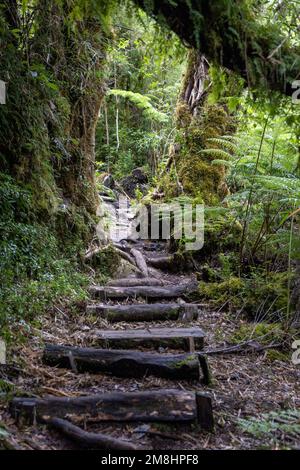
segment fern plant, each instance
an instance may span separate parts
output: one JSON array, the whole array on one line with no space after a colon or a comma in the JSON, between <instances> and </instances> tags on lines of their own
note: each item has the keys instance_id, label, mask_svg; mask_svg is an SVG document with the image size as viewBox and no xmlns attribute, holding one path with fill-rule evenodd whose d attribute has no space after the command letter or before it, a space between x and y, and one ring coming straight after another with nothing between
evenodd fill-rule
<instances>
[{"instance_id":1,"label":"fern plant","mask_svg":"<svg viewBox=\"0 0 300 470\"><path fill-rule=\"evenodd\" d=\"M292 150L283 138L274 139L272 133L267 134L267 124L264 131L260 130L260 138L257 130L250 135L242 132L234 136L226 136L207 140L208 147L200 152L211 157L213 165L222 165L228 169L227 180L231 193L225 200L226 205L244 226L243 235L240 241L242 256L240 261L242 265L244 255L253 261L257 257L263 256L264 261L273 256L274 252L282 255L288 252L289 229L288 216L294 209L300 205L300 180L288 163L286 155L291 155L292 159L296 158Z\"/></svg>"},{"instance_id":2,"label":"fern plant","mask_svg":"<svg viewBox=\"0 0 300 470\"><path fill-rule=\"evenodd\" d=\"M168 121L168 117L166 114L159 111L151 104L151 100L148 96L137 93L131 91L118 89L114 89L109 92L110 95L118 96L127 99L132 102L135 106L143 111L143 115L148 119L162 123Z\"/></svg>"}]
</instances>

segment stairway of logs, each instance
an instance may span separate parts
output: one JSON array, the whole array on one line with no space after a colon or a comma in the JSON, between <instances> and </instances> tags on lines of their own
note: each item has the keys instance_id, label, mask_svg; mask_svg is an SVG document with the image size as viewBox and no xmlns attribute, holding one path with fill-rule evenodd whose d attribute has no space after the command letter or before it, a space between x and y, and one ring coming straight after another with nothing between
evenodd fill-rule
<instances>
[{"instance_id":1,"label":"stairway of logs","mask_svg":"<svg viewBox=\"0 0 300 470\"><path fill-rule=\"evenodd\" d=\"M113 325L119 322L126 322L128 326L127 330L105 329L91 331L93 342L98 347L86 348L46 344L43 355L43 362L50 367L58 367L72 370L76 373L106 374L117 377L136 378L142 379L147 376L161 377L170 381L175 380L198 381L199 391L188 391L174 388L136 392L113 392L77 397L14 398L10 405L10 411L16 420L24 418L31 423L43 423L59 431L79 446L94 449L108 449L131 450L140 448L136 444L121 439L117 439L105 434L87 432L77 423L98 422L121 423L128 422L153 423L196 424L208 433L213 430L212 396L204 391L210 380L209 368L206 356L201 351L204 346L205 333L199 328L190 326L199 314L198 305L186 302L187 295L196 288L195 283L189 280L183 283L182 278L173 274L170 281L166 275L172 266L172 255L159 256L153 243L147 246L147 257L144 252L145 246L126 241L119 247L135 264L138 270L137 274L126 279L115 279L105 286L91 286L90 291L92 301L87 307L87 313L99 316ZM162 327L164 321L180 322L181 328ZM147 327L147 322L160 321L159 327L151 328ZM144 322L144 329L135 329L135 322ZM165 348L171 349L172 353L166 353Z\"/></svg>"}]
</instances>

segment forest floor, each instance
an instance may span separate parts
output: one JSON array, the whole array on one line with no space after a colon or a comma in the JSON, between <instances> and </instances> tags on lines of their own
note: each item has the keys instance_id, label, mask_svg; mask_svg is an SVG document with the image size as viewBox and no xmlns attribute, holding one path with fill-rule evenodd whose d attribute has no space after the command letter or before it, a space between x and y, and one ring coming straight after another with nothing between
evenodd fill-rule
<instances>
[{"instance_id":1,"label":"forest floor","mask_svg":"<svg viewBox=\"0 0 300 470\"><path fill-rule=\"evenodd\" d=\"M266 351L261 353L225 354L208 357L212 378L211 386L202 386L196 381L173 381L152 377L145 377L141 379L127 379L98 374L80 374L62 369L48 367L42 363L42 353L45 342L59 345L94 346L91 333L95 328L124 330L129 328L145 328L145 323L119 323L111 324L97 316L86 313L83 304L79 313L70 312L67 308L58 307L39 318L35 326L28 326L26 342L13 348L12 363L20 369L15 377L7 377L14 387L13 396L36 396L77 397L85 395L112 391L127 392L150 390L173 389L195 391L204 390L210 392L213 398L213 406L215 422L215 431L211 433L202 432L196 427L180 425L180 435L175 425L141 424L136 423L118 424L89 424L89 430L101 432L136 443L146 449L169 450L288 448L299 448L299 434L280 429L275 432L252 435L244 431L240 425L240 419L257 418L266 413L295 409L300 407L299 388L300 370L290 362L269 359ZM55 431L43 426L17 425L9 413L7 400L0 402L0 421L9 433L9 446L21 449L76 449L74 445ZM215 311L208 306L204 306L200 309L198 319L187 326L197 326L206 332L205 349L225 347L233 334L246 321L240 316L221 311ZM176 285L181 285L189 281L191 277L187 274L172 274L165 272L158 272L160 278ZM161 326L168 327L186 327L187 323L165 321L146 324L148 328ZM175 352L169 349L163 352Z\"/></svg>"}]
</instances>

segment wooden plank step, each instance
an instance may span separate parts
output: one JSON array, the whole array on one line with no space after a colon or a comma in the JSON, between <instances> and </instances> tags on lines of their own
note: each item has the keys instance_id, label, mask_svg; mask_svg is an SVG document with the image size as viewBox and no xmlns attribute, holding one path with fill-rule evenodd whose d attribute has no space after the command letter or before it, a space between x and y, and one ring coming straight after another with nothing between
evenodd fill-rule
<instances>
[{"instance_id":1,"label":"wooden plank step","mask_svg":"<svg viewBox=\"0 0 300 470\"><path fill-rule=\"evenodd\" d=\"M205 356L202 356L195 353L185 354L155 354L136 351L113 350L89 348L82 348L47 344L44 349L43 362L48 365L72 369L76 372L81 372L104 373L118 377L135 378L140 378L150 375L169 379L180 380L202 380L203 383L208 384L209 380L208 367Z\"/></svg>"},{"instance_id":2,"label":"wooden plank step","mask_svg":"<svg viewBox=\"0 0 300 470\"><path fill-rule=\"evenodd\" d=\"M118 299L133 298L142 297L148 299L158 299L177 298L185 295L189 293L197 291L197 284L193 283L188 285L180 286L157 287L147 286L125 287L111 287L93 286L89 288L90 292L94 297L99 298L103 300L110 299Z\"/></svg>"},{"instance_id":3,"label":"wooden plank step","mask_svg":"<svg viewBox=\"0 0 300 470\"><path fill-rule=\"evenodd\" d=\"M10 413L17 420L23 418L32 423L38 422L43 423L51 418L75 419L76 424L91 422L158 422L181 423L189 424L198 423L203 429L213 431L213 418L211 397L205 393L170 390L156 390L141 392L114 392L74 398L62 397L34 398L14 398L10 404Z\"/></svg>"},{"instance_id":4,"label":"wooden plank step","mask_svg":"<svg viewBox=\"0 0 300 470\"><path fill-rule=\"evenodd\" d=\"M153 328L149 329L112 330L96 330L92 336L92 338L101 348L126 349L136 348L138 346L145 348L160 347L171 347L175 349L181 349L193 352L193 351L203 349L205 334L200 328Z\"/></svg>"},{"instance_id":5,"label":"wooden plank step","mask_svg":"<svg viewBox=\"0 0 300 470\"><path fill-rule=\"evenodd\" d=\"M152 304L138 304L114 305L115 306L100 304L88 305L86 310L88 314L97 314L106 319L111 323L122 322L141 322L164 321L171 320L175 321L179 320L183 321L191 321L198 318L198 305L183 303L185 304L173 303L168 304L154 303Z\"/></svg>"}]
</instances>

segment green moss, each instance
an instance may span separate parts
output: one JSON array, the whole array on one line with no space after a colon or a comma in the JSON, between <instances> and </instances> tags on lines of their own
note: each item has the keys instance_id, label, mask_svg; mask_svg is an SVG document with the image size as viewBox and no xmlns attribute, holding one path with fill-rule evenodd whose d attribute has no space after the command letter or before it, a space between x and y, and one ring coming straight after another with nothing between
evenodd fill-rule
<instances>
[{"instance_id":1,"label":"green moss","mask_svg":"<svg viewBox=\"0 0 300 470\"><path fill-rule=\"evenodd\" d=\"M107 245L109 246L104 247L101 251L94 256L91 261L93 268L99 268L98 277L100 276L100 279L103 280L113 277L117 271L120 265L121 259L120 257L112 245Z\"/></svg>"},{"instance_id":2,"label":"green moss","mask_svg":"<svg viewBox=\"0 0 300 470\"><path fill-rule=\"evenodd\" d=\"M251 278L239 278L234 275L229 276L230 266L227 259L224 266L224 258L218 270L211 271L207 274L226 278L219 282L200 282L199 287L199 295L203 298L212 301L215 306L220 307L225 305L229 308L240 309L251 318L255 318L258 321L263 318L265 320L271 319L272 321L283 320L287 311L288 293L287 287L289 277L288 273L269 273L267 278L263 277L257 273L253 273Z\"/></svg>"},{"instance_id":3,"label":"green moss","mask_svg":"<svg viewBox=\"0 0 300 470\"><path fill-rule=\"evenodd\" d=\"M229 303L234 307L239 308L242 304L242 295L245 288L245 283L238 277L233 276L226 281L220 282L214 282L210 283L202 282L199 283L199 293L201 297L205 299L210 300L214 303L219 306Z\"/></svg>"},{"instance_id":4,"label":"green moss","mask_svg":"<svg viewBox=\"0 0 300 470\"><path fill-rule=\"evenodd\" d=\"M239 327L230 338L230 342L234 344L238 344L242 342L250 340L254 340L258 341L261 345L267 345L274 341L274 342L278 343L282 342L286 334L282 328L282 324L271 324L262 322L257 324L245 324Z\"/></svg>"},{"instance_id":5,"label":"green moss","mask_svg":"<svg viewBox=\"0 0 300 470\"><path fill-rule=\"evenodd\" d=\"M235 123L232 117L228 113L223 106L217 105L205 105L200 116L192 117L187 105L180 103L177 109L177 119L180 127L178 131L177 139L180 146L180 151L176 159L176 164L179 178L186 192L194 196L201 197L205 203L212 205L217 204L220 199L220 187L224 180L225 172L223 167L219 165L212 165L213 156L201 153L201 151L211 146L209 139L231 133L235 130Z\"/></svg>"},{"instance_id":6,"label":"green moss","mask_svg":"<svg viewBox=\"0 0 300 470\"><path fill-rule=\"evenodd\" d=\"M188 356L183 360L174 362L174 364L173 364L176 368L180 368L186 365L188 366L188 365L196 360L197 360L197 356L192 354Z\"/></svg>"}]
</instances>

